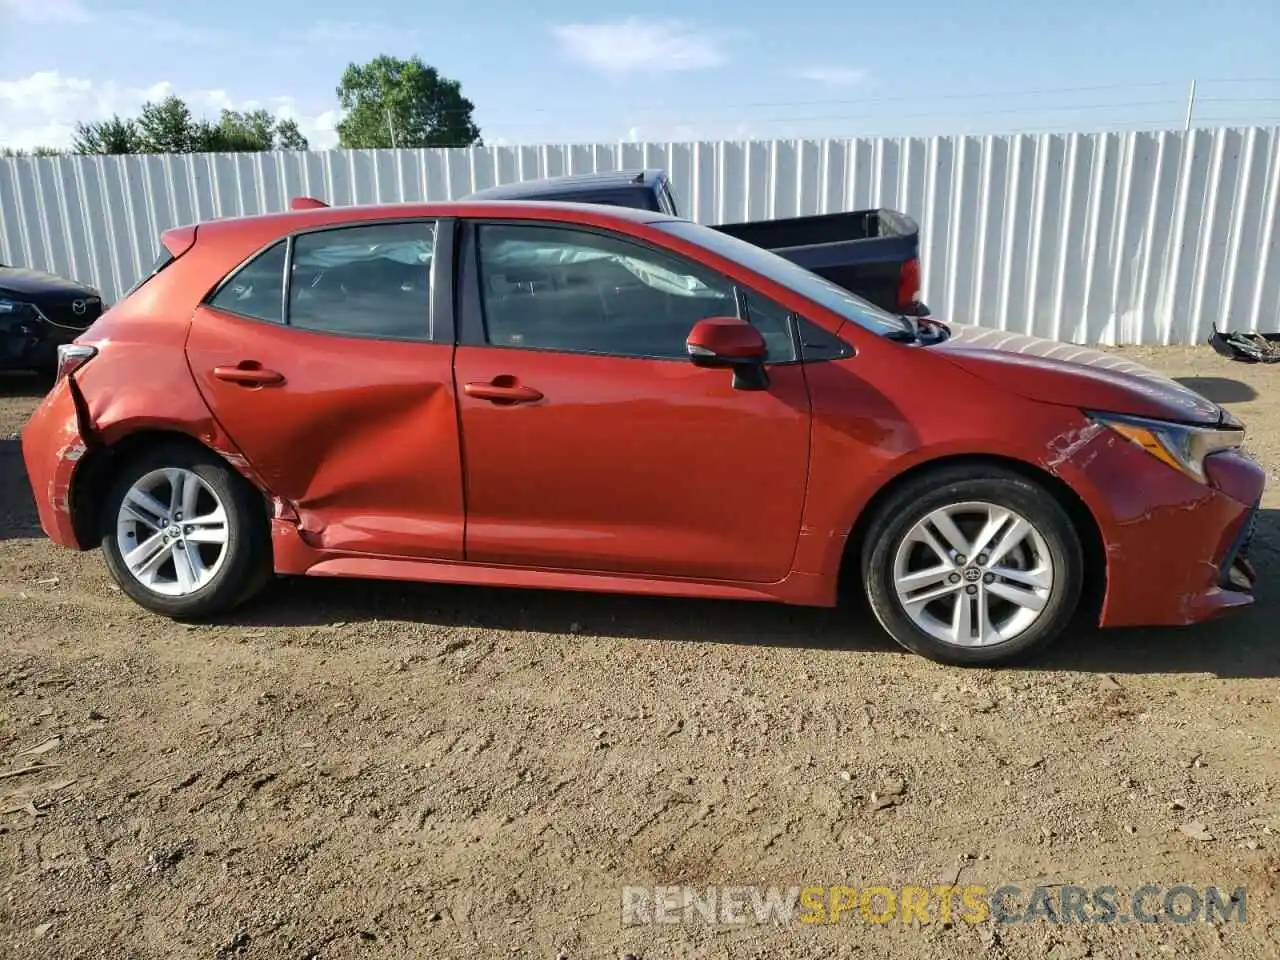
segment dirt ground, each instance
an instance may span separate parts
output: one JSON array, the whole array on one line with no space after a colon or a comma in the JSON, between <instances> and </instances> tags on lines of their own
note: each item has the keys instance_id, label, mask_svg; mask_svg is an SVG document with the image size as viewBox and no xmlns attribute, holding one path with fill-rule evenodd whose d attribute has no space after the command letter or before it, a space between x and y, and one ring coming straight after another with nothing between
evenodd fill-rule
<instances>
[{"instance_id":1,"label":"dirt ground","mask_svg":"<svg viewBox=\"0 0 1280 960\"><path fill-rule=\"evenodd\" d=\"M190 629L141 612L110 585L99 555L58 551L40 536L16 439L40 392L22 377L0 381L0 864L0 957L73 958L615 958L892 956L897 958L1280 957L1280 369L1230 363L1207 349L1125 351L1227 403L1250 423L1253 449L1273 473L1255 559L1263 573L1262 598L1252 611L1209 627L1076 635L1024 670L968 671L938 667L895 648L862 614L738 604L316 580L282 582L232 621ZM833 925L622 924L622 888L649 885L922 885L1115 886L1123 899L1145 883L1246 890L1246 921L1120 924L868 921L855 910Z\"/></svg>"}]
</instances>

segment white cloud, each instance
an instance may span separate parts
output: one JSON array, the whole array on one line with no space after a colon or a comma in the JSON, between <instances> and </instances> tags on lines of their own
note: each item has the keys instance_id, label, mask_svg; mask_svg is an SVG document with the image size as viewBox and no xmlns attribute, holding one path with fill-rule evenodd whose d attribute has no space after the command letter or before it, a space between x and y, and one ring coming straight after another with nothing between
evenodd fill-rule
<instances>
[{"instance_id":1,"label":"white cloud","mask_svg":"<svg viewBox=\"0 0 1280 960\"><path fill-rule=\"evenodd\" d=\"M93 18L87 7L78 0L0 0L0 24L9 17L21 22L41 24L77 24L90 22Z\"/></svg>"},{"instance_id":2,"label":"white cloud","mask_svg":"<svg viewBox=\"0 0 1280 960\"><path fill-rule=\"evenodd\" d=\"M263 105L256 100L237 100L224 89L182 89L167 81L159 81L144 87L124 87L112 81L99 82L63 75L56 71L42 71L17 80L0 81L0 146L30 149L37 146L66 148L71 145L76 123L103 120L113 115L134 116L145 102L159 100L171 94L182 97L197 117L217 118L223 109L251 110ZM313 148L322 149L336 145L337 112L331 109L313 115L300 108L293 97L281 96L270 99L268 108L276 116L295 120Z\"/></svg>"},{"instance_id":3,"label":"white cloud","mask_svg":"<svg viewBox=\"0 0 1280 960\"><path fill-rule=\"evenodd\" d=\"M806 67L797 71L797 77L833 87L846 87L853 86L863 81L866 76L866 70L840 67Z\"/></svg>"},{"instance_id":4,"label":"white cloud","mask_svg":"<svg viewBox=\"0 0 1280 960\"><path fill-rule=\"evenodd\" d=\"M8 18L20 24L41 26L58 25L71 27L93 25L96 40L109 36L113 42L141 43L152 47L173 44L201 47L213 45L222 39L223 33L206 27L195 27L152 13L126 8L107 11L100 8L93 9L82 0L0 0L0 25Z\"/></svg>"},{"instance_id":5,"label":"white cloud","mask_svg":"<svg viewBox=\"0 0 1280 960\"><path fill-rule=\"evenodd\" d=\"M300 112L295 98L287 96L271 98L269 109L277 117L283 119L291 119L297 122L300 131L307 139L311 148L317 150L332 149L337 146L338 139L336 126L341 117L341 112L336 109L329 109L313 115ZM244 103L238 109L254 109L258 104Z\"/></svg>"},{"instance_id":6,"label":"white cloud","mask_svg":"<svg viewBox=\"0 0 1280 960\"><path fill-rule=\"evenodd\" d=\"M610 23L575 23L558 25L551 28L564 57L603 73L616 76L637 72L669 72L705 69L720 65L728 59L725 34L698 29L688 22L679 20L649 21L633 17Z\"/></svg>"}]
</instances>

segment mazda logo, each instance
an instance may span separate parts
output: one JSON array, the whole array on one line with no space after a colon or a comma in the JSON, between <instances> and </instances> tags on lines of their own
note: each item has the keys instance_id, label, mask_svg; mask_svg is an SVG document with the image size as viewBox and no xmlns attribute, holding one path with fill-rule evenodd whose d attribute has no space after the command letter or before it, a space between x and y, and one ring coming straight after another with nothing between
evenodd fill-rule
<instances>
[{"instance_id":1,"label":"mazda logo","mask_svg":"<svg viewBox=\"0 0 1280 960\"><path fill-rule=\"evenodd\" d=\"M78 299L73 301L72 300L71 308L74 314L79 315L83 315L86 311L87 305L86 300Z\"/></svg>"}]
</instances>

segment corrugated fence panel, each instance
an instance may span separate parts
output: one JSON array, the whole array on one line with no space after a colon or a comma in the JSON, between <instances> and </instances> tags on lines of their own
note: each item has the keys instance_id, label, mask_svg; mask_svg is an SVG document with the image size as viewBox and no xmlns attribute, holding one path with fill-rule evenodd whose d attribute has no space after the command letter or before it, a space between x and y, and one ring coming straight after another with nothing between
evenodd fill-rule
<instances>
[{"instance_id":1,"label":"corrugated fence panel","mask_svg":"<svg viewBox=\"0 0 1280 960\"><path fill-rule=\"evenodd\" d=\"M1171 132L882 139L640 143L223 155L0 158L0 262L44 270L94 283L110 301L129 288L151 264L161 230L200 220L283 210L294 195L316 195L335 205L452 199L490 185L570 173L646 167L667 169L684 214L705 224L786 217L882 206L903 210L921 225L923 297L939 317L1081 343L1200 343L1216 322L1221 328L1265 332L1280 331L1280 128L1228 128Z\"/></svg>"}]
</instances>

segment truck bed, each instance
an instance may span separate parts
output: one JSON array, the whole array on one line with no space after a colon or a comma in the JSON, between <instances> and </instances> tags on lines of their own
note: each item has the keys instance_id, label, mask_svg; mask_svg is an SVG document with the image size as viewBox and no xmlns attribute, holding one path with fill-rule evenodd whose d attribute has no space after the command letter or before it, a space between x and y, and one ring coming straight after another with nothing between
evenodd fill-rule
<instances>
[{"instance_id":1,"label":"truck bed","mask_svg":"<svg viewBox=\"0 0 1280 960\"><path fill-rule=\"evenodd\" d=\"M919 313L918 306L914 311L904 290L903 265L913 264L918 278L919 229L910 217L891 209L871 209L851 212L719 225L715 229L778 254L822 276L881 307L897 312Z\"/></svg>"},{"instance_id":2,"label":"truck bed","mask_svg":"<svg viewBox=\"0 0 1280 960\"><path fill-rule=\"evenodd\" d=\"M927 309L918 299L920 270L918 225L908 215L891 209L880 208L840 213L716 225L712 228L771 251L826 278L883 309L919 316L927 315ZM680 216L665 171L644 170L581 174L501 185L473 193L468 199L560 200L639 208Z\"/></svg>"}]
</instances>

